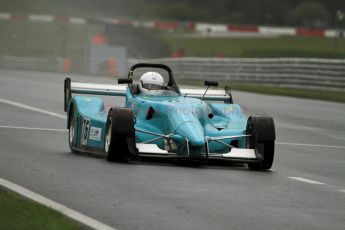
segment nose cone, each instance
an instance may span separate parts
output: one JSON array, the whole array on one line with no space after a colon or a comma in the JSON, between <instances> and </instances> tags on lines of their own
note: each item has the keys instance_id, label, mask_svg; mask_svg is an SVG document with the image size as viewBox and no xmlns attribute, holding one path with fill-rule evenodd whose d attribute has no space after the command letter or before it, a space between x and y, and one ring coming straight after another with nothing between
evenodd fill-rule
<instances>
[{"instance_id":1,"label":"nose cone","mask_svg":"<svg viewBox=\"0 0 345 230\"><path fill-rule=\"evenodd\" d=\"M176 134L178 134L188 139L190 145L197 147L203 147L205 143L204 135L204 131L202 127L199 122L191 121L181 124L176 130Z\"/></svg>"}]
</instances>

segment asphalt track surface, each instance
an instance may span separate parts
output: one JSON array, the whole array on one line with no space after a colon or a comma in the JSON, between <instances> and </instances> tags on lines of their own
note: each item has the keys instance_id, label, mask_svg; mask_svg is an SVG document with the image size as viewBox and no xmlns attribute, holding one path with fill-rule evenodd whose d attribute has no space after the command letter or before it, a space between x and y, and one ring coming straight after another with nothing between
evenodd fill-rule
<instances>
[{"instance_id":1,"label":"asphalt track surface","mask_svg":"<svg viewBox=\"0 0 345 230\"><path fill-rule=\"evenodd\" d=\"M64 119L0 102L0 177L13 182L118 229L320 229L345 229L345 105L343 104L237 92L233 92L235 101L241 104L247 114L256 113L265 113L273 116L276 124L277 138L275 162L270 172L256 172L248 170L245 165L214 166L185 166L156 162L110 163L103 159L81 154L71 154L68 148L66 126ZM13 101L63 115L63 75L55 74L0 70L0 99ZM73 80L92 82L112 82L107 78L76 76L71 76ZM112 99L117 104L121 103L121 99ZM28 129L15 127L29 127L42 129Z\"/></svg>"}]
</instances>

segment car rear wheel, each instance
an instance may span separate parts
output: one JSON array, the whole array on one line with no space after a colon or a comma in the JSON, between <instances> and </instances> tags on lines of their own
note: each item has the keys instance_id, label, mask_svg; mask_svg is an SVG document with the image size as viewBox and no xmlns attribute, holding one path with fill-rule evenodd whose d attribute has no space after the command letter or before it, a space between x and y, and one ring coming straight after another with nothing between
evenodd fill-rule
<instances>
[{"instance_id":1,"label":"car rear wheel","mask_svg":"<svg viewBox=\"0 0 345 230\"><path fill-rule=\"evenodd\" d=\"M137 150L135 144L134 116L132 111L128 109L123 108L113 107L109 112L107 119L106 128L106 132L104 144L104 150L106 159L109 161L127 162L128 160L137 155Z\"/></svg>"},{"instance_id":2,"label":"car rear wheel","mask_svg":"<svg viewBox=\"0 0 345 230\"><path fill-rule=\"evenodd\" d=\"M248 167L252 170L267 170L271 168L273 163L274 157L275 133L275 129L274 122L272 117L268 117L256 115L249 117L247 124L247 133L251 135L249 139L249 148L255 149L256 156L259 162L248 163Z\"/></svg>"}]
</instances>

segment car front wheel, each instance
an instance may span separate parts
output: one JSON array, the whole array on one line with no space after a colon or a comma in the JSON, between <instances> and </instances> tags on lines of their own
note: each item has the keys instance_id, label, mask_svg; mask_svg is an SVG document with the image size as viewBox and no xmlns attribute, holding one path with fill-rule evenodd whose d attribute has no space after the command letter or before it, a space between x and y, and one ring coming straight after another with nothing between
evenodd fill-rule
<instances>
[{"instance_id":1,"label":"car front wheel","mask_svg":"<svg viewBox=\"0 0 345 230\"><path fill-rule=\"evenodd\" d=\"M252 170L267 170L271 168L273 163L274 158L275 136L275 128L273 118L259 115L254 115L249 118L247 124L247 133L251 135L249 139L249 148L255 149L256 156L258 160L257 162L248 163L248 167Z\"/></svg>"}]
</instances>

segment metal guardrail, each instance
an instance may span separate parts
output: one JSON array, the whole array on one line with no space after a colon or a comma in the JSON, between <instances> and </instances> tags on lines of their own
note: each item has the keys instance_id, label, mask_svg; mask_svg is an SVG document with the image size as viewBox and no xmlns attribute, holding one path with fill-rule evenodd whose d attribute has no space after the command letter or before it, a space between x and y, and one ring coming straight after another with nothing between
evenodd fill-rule
<instances>
[{"instance_id":1,"label":"metal guardrail","mask_svg":"<svg viewBox=\"0 0 345 230\"><path fill-rule=\"evenodd\" d=\"M345 90L345 59L325 59L303 58L190 58L165 58L159 59L137 60L132 59L128 61L130 65L139 62L146 62L163 63L169 65L173 70L177 79L198 80L214 80L223 81L236 82L250 83L269 84L292 87L305 88L319 88L331 90Z\"/></svg>"},{"instance_id":2,"label":"metal guardrail","mask_svg":"<svg viewBox=\"0 0 345 230\"><path fill-rule=\"evenodd\" d=\"M128 71L127 66L127 59L126 55L125 50L116 47L111 49L107 47L103 47L100 53L93 50L89 51L92 52L92 57L89 58L87 63L84 63L84 59L78 59L74 58L73 60L67 58L55 57L48 58L44 57L27 57L23 56L1 55L0 53L0 68L4 69L17 70L23 70L42 71L62 73L74 73L78 74L101 75L109 76L109 61L110 57L114 56L114 61L113 68L115 73L110 76L117 75L126 76ZM118 51L114 55L114 51ZM66 63L67 59L70 63ZM107 53L103 51L109 51Z\"/></svg>"},{"instance_id":3,"label":"metal guardrail","mask_svg":"<svg viewBox=\"0 0 345 230\"><path fill-rule=\"evenodd\" d=\"M318 88L330 90L345 90L345 59L324 59L302 58L189 58L173 58L151 59L143 60L129 59L128 64L131 65L140 62L150 62L167 64L172 68L177 79L196 80L215 80L232 83L240 82L245 83L252 83L276 85L300 88ZM63 72L63 59L59 58L52 59L32 57L0 56L0 68L11 69L21 69L41 71L59 72Z\"/></svg>"},{"instance_id":4,"label":"metal guardrail","mask_svg":"<svg viewBox=\"0 0 345 230\"><path fill-rule=\"evenodd\" d=\"M63 60L59 58L55 58L47 59L49 58L27 57L21 57L17 56L3 55L5 56L0 56L0 68L9 69L18 69L27 70L42 71L59 72L63 72Z\"/></svg>"}]
</instances>

